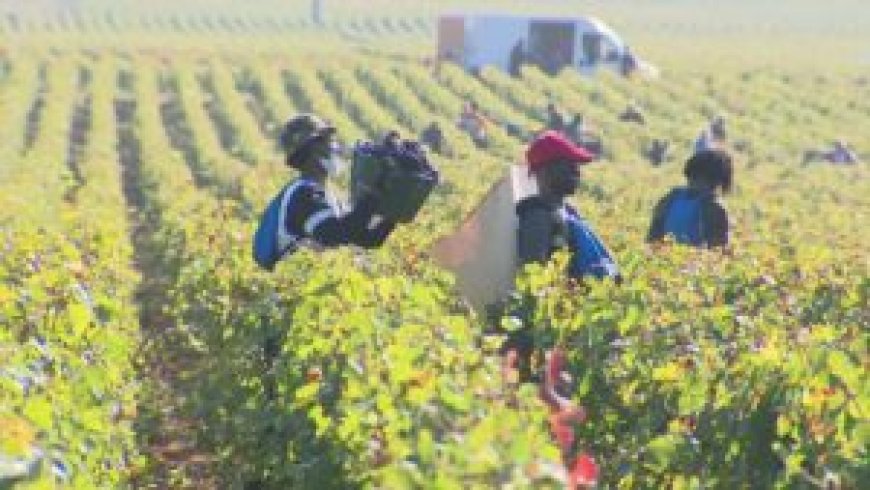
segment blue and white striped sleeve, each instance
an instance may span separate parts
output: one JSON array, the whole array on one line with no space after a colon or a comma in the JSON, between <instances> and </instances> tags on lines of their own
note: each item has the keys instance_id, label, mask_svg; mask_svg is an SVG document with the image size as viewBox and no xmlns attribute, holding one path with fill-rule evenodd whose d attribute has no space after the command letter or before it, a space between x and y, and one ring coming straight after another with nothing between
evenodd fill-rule
<instances>
[{"instance_id":1,"label":"blue and white striped sleeve","mask_svg":"<svg viewBox=\"0 0 870 490\"><path fill-rule=\"evenodd\" d=\"M361 200L349 213L343 214L330 203L324 190L313 185L307 185L298 189L288 202L288 210L286 224L288 232L298 236L311 238L319 244L327 247L348 244L354 244L369 248L380 246L394 227L394 223L385 220L374 213L375 206L372 198Z\"/></svg>"}]
</instances>

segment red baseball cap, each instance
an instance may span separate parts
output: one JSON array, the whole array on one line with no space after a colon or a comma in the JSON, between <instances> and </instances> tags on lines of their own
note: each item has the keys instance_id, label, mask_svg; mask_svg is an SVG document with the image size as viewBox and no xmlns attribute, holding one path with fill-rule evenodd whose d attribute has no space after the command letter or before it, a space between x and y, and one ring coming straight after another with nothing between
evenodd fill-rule
<instances>
[{"instance_id":1,"label":"red baseball cap","mask_svg":"<svg viewBox=\"0 0 870 490\"><path fill-rule=\"evenodd\" d=\"M562 133L552 130L547 130L538 136L531 144L526 153L526 159L531 171L536 171L551 163L565 160L582 164L588 163L595 158L594 154L570 141Z\"/></svg>"}]
</instances>

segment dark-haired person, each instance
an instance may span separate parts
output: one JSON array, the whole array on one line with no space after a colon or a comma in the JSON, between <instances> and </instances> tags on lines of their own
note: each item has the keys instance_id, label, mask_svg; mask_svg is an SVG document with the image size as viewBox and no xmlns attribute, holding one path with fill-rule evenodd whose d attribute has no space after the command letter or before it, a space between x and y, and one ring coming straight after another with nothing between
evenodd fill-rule
<instances>
[{"instance_id":1,"label":"dark-haired person","mask_svg":"<svg viewBox=\"0 0 870 490\"><path fill-rule=\"evenodd\" d=\"M468 101L464 106L457 123L458 128L468 133L476 145L481 148L487 147L487 130L488 120L479 108L476 102L472 101Z\"/></svg>"},{"instance_id":2,"label":"dark-haired person","mask_svg":"<svg viewBox=\"0 0 870 490\"><path fill-rule=\"evenodd\" d=\"M725 124L725 119L721 116L716 116L701 130L694 142L694 151L697 152L725 147L727 136L727 132Z\"/></svg>"},{"instance_id":3,"label":"dark-haired person","mask_svg":"<svg viewBox=\"0 0 870 490\"><path fill-rule=\"evenodd\" d=\"M566 124L562 113L556 106L554 102L548 103L546 108L547 116L547 129L560 132L564 132L566 129Z\"/></svg>"},{"instance_id":4,"label":"dark-haired person","mask_svg":"<svg viewBox=\"0 0 870 490\"><path fill-rule=\"evenodd\" d=\"M513 47L509 55L509 72L512 77L519 78L521 75L521 69L527 58L524 39L520 39Z\"/></svg>"},{"instance_id":5,"label":"dark-haired person","mask_svg":"<svg viewBox=\"0 0 870 490\"><path fill-rule=\"evenodd\" d=\"M444 143L444 135L438 123L434 121L422 131L420 138L420 142L424 144L435 153L442 154Z\"/></svg>"},{"instance_id":6,"label":"dark-haired person","mask_svg":"<svg viewBox=\"0 0 870 490\"><path fill-rule=\"evenodd\" d=\"M646 121L646 118L643 112L640 108L636 102L630 102L619 116L619 120L623 122L634 123L641 125L644 125Z\"/></svg>"},{"instance_id":7,"label":"dark-haired person","mask_svg":"<svg viewBox=\"0 0 870 490\"><path fill-rule=\"evenodd\" d=\"M573 115L571 120L566 126L565 133L568 138L576 144L581 145L589 132L589 129L586 124L583 115L578 112Z\"/></svg>"},{"instance_id":8,"label":"dark-haired person","mask_svg":"<svg viewBox=\"0 0 870 490\"><path fill-rule=\"evenodd\" d=\"M854 164L859 163L859 159L856 153L851 149L845 140L839 139L834 141L830 150L824 149L809 149L804 152L803 160L803 164L806 165L814 161L821 161L836 164Z\"/></svg>"},{"instance_id":9,"label":"dark-haired person","mask_svg":"<svg viewBox=\"0 0 870 490\"><path fill-rule=\"evenodd\" d=\"M300 114L288 120L284 126L280 136L280 144L285 153L287 165L298 170L298 177L289 183L275 198L264 215L255 243L255 257L262 266L269 269L287 252L301 245L308 245L316 247L331 247L343 245L356 245L367 248L373 248L381 245L395 227L394 223L375 213L377 196L375 192L367 193L357 200L351 210L339 203L327 188L327 178L336 173L343 164L338 152L338 147L335 137L335 129L313 114ZM273 206L277 209L274 229L264 225ZM258 248L261 243L275 243L267 253L263 254ZM260 237L260 233L277 235L274 242L270 242L272 236Z\"/></svg>"},{"instance_id":10,"label":"dark-haired person","mask_svg":"<svg viewBox=\"0 0 870 490\"><path fill-rule=\"evenodd\" d=\"M713 247L729 245L729 215L720 200L721 194L730 192L733 178L732 158L726 151L719 149L698 151L687 161L684 172L688 185L672 189L655 207L647 239L651 242L659 242L669 234L679 243L700 247Z\"/></svg>"},{"instance_id":11,"label":"dark-haired person","mask_svg":"<svg viewBox=\"0 0 870 490\"><path fill-rule=\"evenodd\" d=\"M657 139L653 139L648 149L643 153L652 166L659 166L666 162L668 158L668 154L670 143L668 140L655 138Z\"/></svg>"}]
</instances>

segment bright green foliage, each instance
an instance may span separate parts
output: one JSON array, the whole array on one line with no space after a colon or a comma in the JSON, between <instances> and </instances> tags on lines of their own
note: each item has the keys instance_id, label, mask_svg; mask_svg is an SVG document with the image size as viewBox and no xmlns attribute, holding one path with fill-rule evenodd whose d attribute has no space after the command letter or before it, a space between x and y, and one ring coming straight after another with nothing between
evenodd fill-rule
<instances>
[{"instance_id":1,"label":"bright green foliage","mask_svg":"<svg viewBox=\"0 0 870 490\"><path fill-rule=\"evenodd\" d=\"M113 240L90 233L73 239L56 232L32 232L17 230L14 234L4 230L3 241L9 247L0 262L2 282L0 289L0 350L3 360L0 376L0 457L28 463L30 476L40 481L65 481L78 488L115 484L120 481L132 450L131 420L136 416L136 385L132 378L131 351L136 345L135 317L128 301L133 276L108 261L94 264L91 258L115 246Z\"/></svg>"},{"instance_id":2,"label":"bright green foliage","mask_svg":"<svg viewBox=\"0 0 870 490\"><path fill-rule=\"evenodd\" d=\"M620 256L627 282L618 287L612 284L566 285L558 266L534 269L521 282L520 292L535 299L531 323L541 347L558 343L567 347L576 384L575 397L589 409L591 422L583 427L581 439L589 442L592 452L600 457L608 481L627 486L671 486L695 477L716 487L731 488L750 481L760 485L789 487L833 475L853 485L866 477L867 407L870 391L866 378L868 313L865 306L870 300L870 282L866 273L815 258L810 248L753 247L724 256L668 246L655 252L629 252Z\"/></svg>"},{"instance_id":3,"label":"bright green foliage","mask_svg":"<svg viewBox=\"0 0 870 490\"><path fill-rule=\"evenodd\" d=\"M195 421L190 443L213 456L222 488L259 484L272 488L556 488L564 478L535 386L516 386L502 376L498 352L502 339L455 295L450 279L425 256L427 244L456 227L509 165L520 159L525 142L501 126L511 122L527 133L542 128L547 100L571 113L582 112L605 143L601 162L588 166L575 203L615 252L627 281L623 285L566 283L561 262L529 269L517 285L539 348L566 346L575 400L589 411L589 421L578 427L578 443L599 462L603 485L622 488L792 488L833 479L855 487L868 480L868 267L868 169L800 165L803 151L843 136L862 152L870 148L866 75L857 70L826 73L751 67L713 72L695 67L669 68L659 80L622 79L606 73L590 80L567 71L553 78L527 66L517 80L486 68L475 78L453 65L428 66L415 57L383 56L364 49L341 55L329 49L339 38L396 42L435 30L429 17L358 15L351 11L328 26L311 26L299 9L267 16L239 9L224 17L178 7L162 16L132 9L129 15L61 15L41 28L34 10L0 20L4 32L35 33L29 49L0 57L0 416L0 485L12 465L27 488L140 486L162 463L146 453L155 436L155 414L168 407ZM315 111L335 124L345 145L395 127L411 138L431 121L439 122L448 140L445 155L432 156L444 177L416 222L400 228L381 251L299 252L269 275L254 269L249 242L259 210L291 175L273 149L276 126L294 111ZM653 250L643 243L651 208L670 186L682 183L681 164L702 125L715 114L725 114L736 157L736 191L725 199L733 222L733 250L720 253L666 246ZM480 150L454 124L466 98L473 97L493 121L490 147ZM174 405L155 406L158 379L143 379L142 364L155 363L175 372ZM660 169L647 166L640 153L652 138L670 138L674 157ZM622 125L616 114L635 100L650 119L645 127ZM327 55L286 52L288 32L294 41L324 40ZM91 111L83 142L70 135L80 108ZM514 329L523 322L506 316L497 322ZM186 474L169 486L191 485ZM71 47L60 41L77 31Z\"/></svg>"},{"instance_id":4,"label":"bright green foliage","mask_svg":"<svg viewBox=\"0 0 870 490\"><path fill-rule=\"evenodd\" d=\"M502 381L493 343L481 350L479 333L448 293L444 277L423 263L397 262L384 253L371 258L341 252L322 258L303 253L274 277L254 273L246 255L237 255L247 242L230 237L211 240L208 255L193 248L180 262L185 263L174 295L178 318L189 327L190 340L212 361L188 402L207 420L209 442L234 462L229 479L263 478L275 484L291 486L314 485L332 487L380 482L402 486L431 481L436 474L446 484L461 486L524 475L526 466L553 455L534 390L517 395Z\"/></svg>"},{"instance_id":5,"label":"bright green foliage","mask_svg":"<svg viewBox=\"0 0 870 490\"><path fill-rule=\"evenodd\" d=\"M26 151L5 147L3 167L9 177L0 186L3 202L0 218L0 394L0 484L25 480L24 488L50 488L53 483L64 483L74 488L93 488L120 485L135 454L132 423L136 416L138 388L131 357L137 341L136 310L132 300L137 278L129 266L132 252L126 233L126 218L114 148L113 67L104 61L89 66L93 77L87 91L91 97L93 135L101 141L82 153L77 168L86 181L79 183L65 177L66 130L70 127L73 94L77 85L66 86L66 81L74 78L74 58L55 65L45 78L46 91L58 97L45 103L42 127ZM12 69L30 71L32 63L24 62ZM23 121L6 122L23 133ZM18 139L3 141L18 146Z\"/></svg>"}]
</instances>

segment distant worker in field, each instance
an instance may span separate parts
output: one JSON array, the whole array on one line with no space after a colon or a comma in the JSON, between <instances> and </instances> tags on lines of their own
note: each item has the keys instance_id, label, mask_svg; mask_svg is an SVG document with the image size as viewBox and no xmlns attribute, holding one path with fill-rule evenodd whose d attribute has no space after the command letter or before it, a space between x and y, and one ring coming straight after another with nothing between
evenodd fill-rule
<instances>
[{"instance_id":1,"label":"distant worker in field","mask_svg":"<svg viewBox=\"0 0 870 490\"><path fill-rule=\"evenodd\" d=\"M720 148L724 148L727 140L727 132L724 118L721 116L716 116L702 129L694 143L694 151L698 152Z\"/></svg>"},{"instance_id":2,"label":"distant worker in field","mask_svg":"<svg viewBox=\"0 0 870 490\"><path fill-rule=\"evenodd\" d=\"M527 140L528 136L528 131L519 124L511 121L506 121L503 125L504 129L508 136L518 139L523 140Z\"/></svg>"},{"instance_id":3,"label":"distant worker in field","mask_svg":"<svg viewBox=\"0 0 870 490\"><path fill-rule=\"evenodd\" d=\"M572 118L566 126L565 133L568 138L576 144L580 145L584 138L589 132L583 114L578 112L574 114Z\"/></svg>"},{"instance_id":4,"label":"distant worker in field","mask_svg":"<svg viewBox=\"0 0 870 490\"><path fill-rule=\"evenodd\" d=\"M564 117L561 111L556 106L554 102L548 103L546 108L547 118L547 129L560 132L564 132L566 129L566 125Z\"/></svg>"},{"instance_id":5,"label":"distant worker in field","mask_svg":"<svg viewBox=\"0 0 870 490\"><path fill-rule=\"evenodd\" d=\"M687 161L684 172L689 185L675 188L659 201L653 212L653 216L647 239L650 242L659 242L669 235L673 237L676 242L697 247L709 247L726 246L729 242L729 222L728 213L720 201L720 194L730 192L732 185L732 158L726 151L719 149L698 151Z\"/></svg>"},{"instance_id":6,"label":"distant worker in field","mask_svg":"<svg viewBox=\"0 0 870 490\"><path fill-rule=\"evenodd\" d=\"M831 150L819 149L811 149L804 152L803 162L805 165L815 161L821 161L836 164L854 164L859 163L859 159L856 153L850 149L845 140L840 139L833 141Z\"/></svg>"},{"instance_id":7,"label":"distant worker in field","mask_svg":"<svg viewBox=\"0 0 870 490\"><path fill-rule=\"evenodd\" d=\"M582 114L578 112L572 118L566 126L565 135L575 144L582 147L598 157L602 155L604 151L604 147L602 139L595 132L594 127L586 120Z\"/></svg>"},{"instance_id":8,"label":"distant worker in field","mask_svg":"<svg viewBox=\"0 0 870 490\"><path fill-rule=\"evenodd\" d=\"M433 121L430 125L425 128L421 134L420 138L420 142L428 147L432 151L436 153L441 154L443 150L444 138L442 130L437 122Z\"/></svg>"},{"instance_id":9,"label":"distant worker in field","mask_svg":"<svg viewBox=\"0 0 870 490\"><path fill-rule=\"evenodd\" d=\"M834 164L853 164L858 163L859 160L857 156L849 147L845 140L841 139L834 141L832 150L826 153L825 160Z\"/></svg>"},{"instance_id":10,"label":"distant worker in field","mask_svg":"<svg viewBox=\"0 0 870 490\"><path fill-rule=\"evenodd\" d=\"M467 132L477 146L481 148L487 146L487 129L488 121L474 101L468 101L463 108L458 121L457 126L464 131Z\"/></svg>"},{"instance_id":11,"label":"distant worker in field","mask_svg":"<svg viewBox=\"0 0 870 490\"><path fill-rule=\"evenodd\" d=\"M650 144L649 148L645 151L644 155L652 166L659 166L666 162L669 156L669 150L670 144L668 140L662 139L653 139Z\"/></svg>"},{"instance_id":12,"label":"distant worker in field","mask_svg":"<svg viewBox=\"0 0 870 490\"><path fill-rule=\"evenodd\" d=\"M642 125L646 123L646 117L636 102L630 102L626 107L624 111L619 115L619 120L623 122L627 122L634 123Z\"/></svg>"},{"instance_id":13,"label":"distant worker in field","mask_svg":"<svg viewBox=\"0 0 870 490\"><path fill-rule=\"evenodd\" d=\"M335 129L313 114L301 114L291 118L284 126L279 140L286 157L286 164L299 172L299 176L284 187L271 202L264 212L254 240L254 258L263 269L271 270L282 257L302 246L329 247L352 244L367 248L373 248L382 245L394 228L395 223L375 213L378 195L374 190L358 198L350 210L345 210L326 188L327 178L336 174L343 163L338 154Z\"/></svg>"},{"instance_id":14,"label":"distant worker in field","mask_svg":"<svg viewBox=\"0 0 870 490\"><path fill-rule=\"evenodd\" d=\"M519 39L512 49L509 56L509 72L512 76L517 78L521 76L521 66L527 62L527 57L524 40Z\"/></svg>"},{"instance_id":15,"label":"distant worker in field","mask_svg":"<svg viewBox=\"0 0 870 490\"><path fill-rule=\"evenodd\" d=\"M803 164L805 165L815 161L821 161L836 164L854 164L859 162L859 159L853 150L851 150L845 140L839 139L832 142L832 149L828 150L822 149L813 149L804 151Z\"/></svg>"},{"instance_id":16,"label":"distant worker in field","mask_svg":"<svg viewBox=\"0 0 870 490\"><path fill-rule=\"evenodd\" d=\"M715 140L719 141L724 143L727 139L727 134L726 123L724 117L719 114L710 121L709 129L712 136Z\"/></svg>"}]
</instances>

